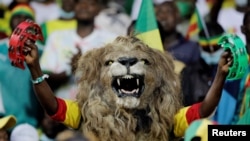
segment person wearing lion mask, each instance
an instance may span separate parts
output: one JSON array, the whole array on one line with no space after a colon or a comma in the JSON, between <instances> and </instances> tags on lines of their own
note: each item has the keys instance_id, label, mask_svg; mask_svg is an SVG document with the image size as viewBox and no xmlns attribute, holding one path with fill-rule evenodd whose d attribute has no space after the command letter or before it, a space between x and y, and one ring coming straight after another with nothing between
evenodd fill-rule
<instances>
[{"instance_id":1,"label":"person wearing lion mask","mask_svg":"<svg viewBox=\"0 0 250 141\"><path fill-rule=\"evenodd\" d=\"M121 36L117 37L114 41L102 47L91 50L83 54L77 62L77 68L75 75L80 76L78 83L78 93L76 101L68 100L56 97L46 81L47 75L43 73L40 67L38 55L37 46L29 40L26 41L23 51L27 53L25 57L25 61L32 76L34 88L36 92L36 96L47 113L53 119L63 123L71 128L79 130L92 141L115 141L119 140L126 141L168 141L183 138L185 131L194 120L207 117L214 111L221 97L221 92L229 70L232 60L231 53L225 51L220 59L215 79L205 98L202 102L186 107L182 105L181 89L179 77L174 71L173 59L171 55L152 48L148 46L140 40L131 35L126 37Z\"/></svg>"}]
</instances>

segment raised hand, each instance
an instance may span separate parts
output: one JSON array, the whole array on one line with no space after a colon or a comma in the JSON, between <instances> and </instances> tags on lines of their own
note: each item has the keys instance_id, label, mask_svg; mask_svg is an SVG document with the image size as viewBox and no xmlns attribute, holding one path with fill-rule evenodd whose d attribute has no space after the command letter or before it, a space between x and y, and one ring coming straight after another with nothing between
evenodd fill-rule
<instances>
[{"instance_id":1,"label":"raised hand","mask_svg":"<svg viewBox=\"0 0 250 141\"><path fill-rule=\"evenodd\" d=\"M224 51L222 54L218 64L218 68L216 69L218 69L218 73L222 73L223 76L224 74L224 76L228 74L230 66L232 65L233 61L233 57L230 51Z\"/></svg>"},{"instance_id":2,"label":"raised hand","mask_svg":"<svg viewBox=\"0 0 250 141\"><path fill-rule=\"evenodd\" d=\"M200 111L200 115L202 118L205 117L209 116L216 108L217 107L222 94L223 87L226 80L226 78L229 72L229 69L233 62L232 59L233 61L232 53L231 55L230 51L224 51L221 56L218 64L216 76L215 77L211 87L207 93L206 96L201 105Z\"/></svg>"},{"instance_id":3,"label":"raised hand","mask_svg":"<svg viewBox=\"0 0 250 141\"><path fill-rule=\"evenodd\" d=\"M35 46L35 42L33 42L30 40L26 40L25 42L25 46L23 47L23 51L25 55L25 61L28 67L30 68L39 67L39 60L38 49L36 45Z\"/></svg>"}]
</instances>

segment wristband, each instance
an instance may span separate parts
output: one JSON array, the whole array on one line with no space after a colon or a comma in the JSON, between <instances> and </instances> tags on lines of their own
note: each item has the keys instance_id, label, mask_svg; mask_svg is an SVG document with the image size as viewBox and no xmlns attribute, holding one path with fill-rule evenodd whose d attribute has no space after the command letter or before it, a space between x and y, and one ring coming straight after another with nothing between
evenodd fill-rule
<instances>
[{"instance_id":1,"label":"wristband","mask_svg":"<svg viewBox=\"0 0 250 141\"><path fill-rule=\"evenodd\" d=\"M34 84L38 84L42 82L47 78L49 78L49 75L47 74L43 74L42 76L37 78L34 80L32 80L33 85Z\"/></svg>"}]
</instances>

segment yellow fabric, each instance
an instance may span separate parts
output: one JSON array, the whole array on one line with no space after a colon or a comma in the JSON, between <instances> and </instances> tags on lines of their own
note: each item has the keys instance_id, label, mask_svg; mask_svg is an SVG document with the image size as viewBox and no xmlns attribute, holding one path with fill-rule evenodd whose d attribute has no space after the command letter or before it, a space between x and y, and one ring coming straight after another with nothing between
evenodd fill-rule
<instances>
[{"instance_id":1,"label":"yellow fabric","mask_svg":"<svg viewBox=\"0 0 250 141\"><path fill-rule=\"evenodd\" d=\"M67 126L71 127L72 128L77 129L79 127L81 120L81 113L78 105L77 102L75 102L71 100L65 100L65 101L67 108L66 117L63 123Z\"/></svg>"},{"instance_id":2,"label":"yellow fabric","mask_svg":"<svg viewBox=\"0 0 250 141\"><path fill-rule=\"evenodd\" d=\"M222 7L223 8L232 8L233 7L234 9L235 5L236 7L235 0L224 0Z\"/></svg>"},{"instance_id":3,"label":"yellow fabric","mask_svg":"<svg viewBox=\"0 0 250 141\"><path fill-rule=\"evenodd\" d=\"M77 25L77 23L75 19L71 20L63 20L57 19L59 20L52 20L45 23L41 25L41 28L43 33L44 39L43 44L47 43L46 42L46 41L52 32L57 31L63 30L76 29Z\"/></svg>"},{"instance_id":4,"label":"yellow fabric","mask_svg":"<svg viewBox=\"0 0 250 141\"><path fill-rule=\"evenodd\" d=\"M71 20L67 21L63 20L55 20L51 21L49 21L46 23L47 29L48 36L49 35L53 32L57 30L73 29L76 29L77 24L76 20Z\"/></svg>"},{"instance_id":5,"label":"yellow fabric","mask_svg":"<svg viewBox=\"0 0 250 141\"><path fill-rule=\"evenodd\" d=\"M65 101L67 108L66 115L66 119L62 122L67 126L75 129L79 128L79 126L81 122L81 113L79 107L77 103L71 100L65 100ZM186 116L187 110L188 110L190 106L182 108L181 108L179 112L175 115L174 120L174 135L177 137L183 137L185 133L185 132L189 125L187 121Z\"/></svg>"},{"instance_id":6,"label":"yellow fabric","mask_svg":"<svg viewBox=\"0 0 250 141\"><path fill-rule=\"evenodd\" d=\"M189 126L186 118L186 114L189 107L190 106L186 107L185 107L181 109L180 110L175 116L174 119L174 135L177 137L183 137L185 133L185 132L188 127Z\"/></svg>"},{"instance_id":7,"label":"yellow fabric","mask_svg":"<svg viewBox=\"0 0 250 141\"><path fill-rule=\"evenodd\" d=\"M4 18L0 19L0 31L4 32L9 36L11 33L11 29L9 24L11 23L9 23L10 19L10 11L5 11L4 16Z\"/></svg>"},{"instance_id":8,"label":"yellow fabric","mask_svg":"<svg viewBox=\"0 0 250 141\"><path fill-rule=\"evenodd\" d=\"M155 40L157 39L161 39L159 32L159 31L160 30L156 29L154 30L153 30L139 34L136 36L140 39L150 47L157 49L161 51L163 51L162 43L161 40Z\"/></svg>"},{"instance_id":9,"label":"yellow fabric","mask_svg":"<svg viewBox=\"0 0 250 141\"><path fill-rule=\"evenodd\" d=\"M184 140L185 141L190 141L195 137L200 137L201 139L201 141L208 141L208 125L213 125L217 124L216 122L212 121L207 118L203 118L203 119L196 120L192 122L188 128L185 133Z\"/></svg>"},{"instance_id":10,"label":"yellow fabric","mask_svg":"<svg viewBox=\"0 0 250 141\"><path fill-rule=\"evenodd\" d=\"M15 126L16 124L16 118L12 115L8 115L10 116L6 116L0 119L0 129L4 129L7 130Z\"/></svg>"},{"instance_id":11,"label":"yellow fabric","mask_svg":"<svg viewBox=\"0 0 250 141\"><path fill-rule=\"evenodd\" d=\"M210 120L206 119L203 119L201 124L198 128L196 132L196 136L202 137L201 138L202 140L200 141L207 141L208 137L208 133L207 135L208 129L208 125L212 125L213 124ZM191 124L190 126L192 126Z\"/></svg>"},{"instance_id":12,"label":"yellow fabric","mask_svg":"<svg viewBox=\"0 0 250 141\"><path fill-rule=\"evenodd\" d=\"M180 74L183 69L186 65L182 62L177 60L174 60L175 70L176 73L179 74Z\"/></svg>"}]
</instances>

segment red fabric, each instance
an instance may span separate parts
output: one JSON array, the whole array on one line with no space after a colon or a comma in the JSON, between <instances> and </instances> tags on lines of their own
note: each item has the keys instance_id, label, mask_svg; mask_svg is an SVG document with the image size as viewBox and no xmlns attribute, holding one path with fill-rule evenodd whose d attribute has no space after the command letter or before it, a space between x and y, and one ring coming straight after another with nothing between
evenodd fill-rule
<instances>
[{"instance_id":1,"label":"red fabric","mask_svg":"<svg viewBox=\"0 0 250 141\"><path fill-rule=\"evenodd\" d=\"M191 105L191 108L190 106L186 113L186 118L189 125L192 121L199 119L200 119L199 109L200 110L201 103L202 102Z\"/></svg>"},{"instance_id":2,"label":"red fabric","mask_svg":"<svg viewBox=\"0 0 250 141\"><path fill-rule=\"evenodd\" d=\"M58 108L56 113L55 114L51 116L51 118L57 121L63 122L65 120L66 116L67 106L64 100L59 98L56 98L58 104Z\"/></svg>"},{"instance_id":3,"label":"red fabric","mask_svg":"<svg viewBox=\"0 0 250 141\"><path fill-rule=\"evenodd\" d=\"M250 77L249 77L245 85L245 87L250 87Z\"/></svg>"}]
</instances>

